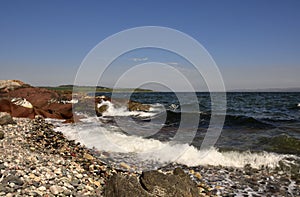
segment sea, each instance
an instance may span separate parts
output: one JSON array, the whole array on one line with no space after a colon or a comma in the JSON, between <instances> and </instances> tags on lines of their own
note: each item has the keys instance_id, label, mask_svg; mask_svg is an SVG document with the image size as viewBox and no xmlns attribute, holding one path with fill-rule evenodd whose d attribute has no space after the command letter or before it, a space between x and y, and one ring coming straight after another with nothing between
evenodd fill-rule
<instances>
[{"instance_id":1,"label":"sea","mask_svg":"<svg viewBox=\"0 0 300 197\"><path fill-rule=\"evenodd\" d=\"M107 110L99 117L82 109L74 112L86 116L81 122L70 125L61 125L55 129L63 132L69 138L78 141L95 152L107 163L124 164L138 170L156 169L171 163L189 166L223 166L241 168L247 165L253 168L260 168L264 167L275 168L281 165L300 167L300 92L228 92L221 98L226 99L225 106L219 110L213 110L214 105L212 97L222 93L199 92L195 93L151 92L117 93L96 93L96 96L106 96L121 99L127 98L151 106L149 111L128 111L127 106L108 101L101 102L98 107L106 104ZM212 124L212 117L219 117L220 121Z\"/></svg>"}]
</instances>

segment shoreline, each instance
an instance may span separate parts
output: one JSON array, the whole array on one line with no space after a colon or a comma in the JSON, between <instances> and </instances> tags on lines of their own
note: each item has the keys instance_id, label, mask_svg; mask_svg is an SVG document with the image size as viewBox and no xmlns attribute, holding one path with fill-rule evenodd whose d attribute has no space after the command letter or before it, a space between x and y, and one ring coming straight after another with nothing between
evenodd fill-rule
<instances>
[{"instance_id":1,"label":"shoreline","mask_svg":"<svg viewBox=\"0 0 300 197\"><path fill-rule=\"evenodd\" d=\"M0 140L0 196L98 196L105 196L105 188L111 188L111 186L116 186L116 182L111 182L112 178L117 176L115 181L128 180L133 179L137 185L144 174L131 171L125 163L121 165L124 169L118 169L110 165L105 163L93 155L92 151L79 144L72 140L68 140L61 132L57 132L53 130L54 126L46 122L41 117L33 120L21 118L13 118L17 124L10 124L1 126L1 130L4 131L4 139ZM198 188L198 196L226 196L245 195L260 196L270 194L274 195L295 196L300 195L300 179L299 174L294 176L286 174L284 171L276 171L268 168L262 169L254 169L249 166L243 168L239 168L216 166L205 166L189 167L176 164L170 165L161 168L157 171L167 176L175 176L171 173L178 168L183 169L185 173L193 182L189 184ZM130 192L130 189L124 192ZM114 188L117 190L122 188Z\"/></svg>"}]
</instances>

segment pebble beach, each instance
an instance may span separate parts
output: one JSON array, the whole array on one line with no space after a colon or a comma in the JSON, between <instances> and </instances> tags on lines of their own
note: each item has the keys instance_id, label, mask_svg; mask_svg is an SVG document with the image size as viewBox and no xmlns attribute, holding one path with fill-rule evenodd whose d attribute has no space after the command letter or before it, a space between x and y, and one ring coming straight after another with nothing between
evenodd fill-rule
<instances>
[{"instance_id":1,"label":"pebble beach","mask_svg":"<svg viewBox=\"0 0 300 197\"><path fill-rule=\"evenodd\" d=\"M66 139L62 133L53 130L54 126L46 122L41 118L37 118L33 120L22 118L14 118L15 124L9 124L0 126L0 128L4 135L0 142L0 196L82 196L109 196L104 190L112 186L107 184L113 184L109 179L114 175L131 177L135 180L139 180L142 172L135 172L129 169L125 170L126 164L122 164L123 169L114 167L110 164L105 163L93 155L92 151L79 144L74 141ZM173 169L181 168L189 177L195 185L197 189L197 195L191 196L300 196L300 181L299 174L289 173L280 169L270 169L266 168L254 169L249 166L242 168L238 168L215 166L208 166L188 167L175 164L171 164L158 170L157 172L165 175L172 174ZM167 194L162 195L148 192L147 196L171 196ZM128 196L125 191L121 196Z\"/></svg>"}]
</instances>

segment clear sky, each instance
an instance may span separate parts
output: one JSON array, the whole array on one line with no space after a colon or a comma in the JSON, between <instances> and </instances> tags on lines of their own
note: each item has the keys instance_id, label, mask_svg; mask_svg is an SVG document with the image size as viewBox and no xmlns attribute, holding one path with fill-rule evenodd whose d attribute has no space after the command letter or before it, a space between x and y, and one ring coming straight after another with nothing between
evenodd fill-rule
<instances>
[{"instance_id":1,"label":"clear sky","mask_svg":"<svg viewBox=\"0 0 300 197\"><path fill-rule=\"evenodd\" d=\"M19 79L34 85L50 85L69 84L73 83L76 72L82 61L89 51L102 40L111 35L126 29L141 26L163 26L173 28L183 32L191 36L203 45L213 57L222 73L227 89L246 88L269 88L300 87L300 0L228 0L224 1L220 0L204 1L199 0L191 1L161 1L157 0L149 1L101 1L83 0L79 1L63 0L42 1L38 0L0 0L0 64L1 68L0 79ZM147 61L147 57L140 54L137 58Z\"/></svg>"}]
</instances>

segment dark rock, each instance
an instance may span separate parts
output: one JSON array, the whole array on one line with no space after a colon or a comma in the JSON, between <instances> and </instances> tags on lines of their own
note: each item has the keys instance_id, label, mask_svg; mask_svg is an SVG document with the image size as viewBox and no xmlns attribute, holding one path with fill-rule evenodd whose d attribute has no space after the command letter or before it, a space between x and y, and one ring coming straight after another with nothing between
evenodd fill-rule
<instances>
[{"instance_id":1,"label":"dark rock","mask_svg":"<svg viewBox=\"0 0 300 197\"><path fill-rule=\"evenodd\" d=\"M106 187L104 192L104 196L151 196L177 197L187 197L185 196L193 197L199 196L197 186L183 170L179 168L174 170L173 174L164 174L157 171L153 171L143 172L140 178L140 183L136 177L126 176L120 174L116 174L107 182Z\"/></svg>"},{"instance_id":2,"label":"dark rock","mask_svg":"<svg viewBox=\"0 0 300 197\"><path fill-rule=\"evenodd\" d=\"M4 139L4 132L2 131L0 131L0 140ZM0 164L0 168L1 170L1 165L3 164Z\"/></svg>"},{"instance_id":3,"label":"dark rock","mask_svg":"<svg viewBox=\"0 0 300 197\"><path fill-rule=\"evenodd\" d=\"M173 174L163 174L157 171L153 171L143 172L142 176L141 177L141 182L144 187L148 192L156 195L157 196L168 196L172 197L177 196L199 196L198 191L198 189L196 185L190 178L187 174L185 174L183 170L179 168L175 169Z\"/></svg>"},{"instance_id":4,"label":"dark rock","mask_svg":"<svg viewBox=\"0 0 300 197\"><path fill-rule=\"evenodd\" d=\"M5 163L1 163L0 161L0 170L2 170L6 168L4 164ZM1 191L1 190L0 189L0 191Z\"/></svg>"},{"instance_id":5,"label":"dark rock","mask_svg":"<svg viewBox=\"0 0 300 197\"><path fill-rule=\"evenodd\" d=\"M0 125L12 124L16 124L15 123L12 118L10 114L5 112L0 112Z\"/></svg>"},{"instance_id":6,"label":"dark rock","mask_svg":"<svg viewBox=\"0 0 300 197\"><path fill-rule=\"evenodd\" d=\"M12 175L8 175L10 176L5 177L2 182L2 184L12 183L16 183L15 184L20 186L24 184L24 183L18 176Z\"/></svg>"},{"instance_id":7,"label":"dark rock","mask_svg":"<svg viewBox=\"0 0 300 197\"><path fill-rule=\"evenodd\" d=\"M98 116L102 116L102 115L106 110L107 112L108 106L107 105L103 105L98 108L96 108L96 115Z\"/></svg>"},{"instance_id":8,"label":"dark rock","mask_svg":"<svg viewBox=\"0 0 300 197\"><path fill-rule=\"evenodd\" d=\"M131 111L145 111L145 112L149 111L150 107L150 105L144 104L137 102L133 101L129 101L128 104L128 110Z\"/></svg>"},{"instance_id":9,"label":"dark rock","mask_svg":"<svg viewBox=\"0 0 300 197\"><path fill-rule=\"evenodd\" d=\"M143 189L138 180L136 177L129 176L125 176L120 174L114 174L108 181L104 190L104 196L107 197L129 197L138 196L145 197L156 196L149 193L145 190Z\"/></svg>"}]
</instances>

